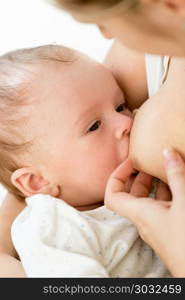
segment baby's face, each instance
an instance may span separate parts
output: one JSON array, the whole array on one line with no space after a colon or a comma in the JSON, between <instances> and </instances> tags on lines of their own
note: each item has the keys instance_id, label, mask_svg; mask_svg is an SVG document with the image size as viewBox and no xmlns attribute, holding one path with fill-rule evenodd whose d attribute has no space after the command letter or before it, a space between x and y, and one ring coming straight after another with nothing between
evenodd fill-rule
<instances>
[{"instance_id":1,"label":"baby's face","mask_svg":"<svg viewBox=\"0 0 185 300\"><path fill-rule=\"evenodd\" d=\"M121 162L127 158L129 147L129 136L132 123L131 114L125 106L125 100L122 92L111 74L106 68L82 55L79 60L69 65L64 65L60 63L52 63L48 65L41 66L33 83L33 97L35 99L32 117L30 122L37 142L38 141L33 162L37 165L46 179L60 186L61 190L60 197L71 205L77 207L84 206L103 201L105 186L108 178L111 173Z\"/></svg>"}]
</instances>

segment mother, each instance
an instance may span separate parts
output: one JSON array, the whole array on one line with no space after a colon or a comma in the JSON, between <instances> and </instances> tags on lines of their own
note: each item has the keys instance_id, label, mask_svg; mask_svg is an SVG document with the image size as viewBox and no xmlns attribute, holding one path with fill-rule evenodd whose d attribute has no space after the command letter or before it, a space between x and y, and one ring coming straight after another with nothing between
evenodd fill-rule
<instances>
[{"instance_id":1,"label":"mother","mask_svg":"<svg viewBox=\"0 0 185 300\"><path fill-rule=\"evenodd\" d=\"M168 78L159 92L160 97L156 99L155 92L162 82L164 57L150 56L145 57L141 52L137 54L136 50L155 54L175 56L185 56L185 0L111 0L107 1L95 0L57 0L59 5L70 12L74 18L82 22L96 23L106 38L116 37L116 40L107 57L106 62L117 78L119 83L126 91L127 98L130 108L137 108L143 103L135 119L131 137L131 147L130 156L134 163L134 167L158 177L169 183L172 194L172 202L166 204L165 200L158 201L148 198L137 198L124 193L124 182L130 174L132 169L130 160L115 172L110 179L107 187L106 198L106 205L118 213L131 219L137 226L143 239L150 244L166 263L174 276L179 277L185 277L185 236L184 232L185 224L185 165L178 153L174 151L165 151L165 170L163 164L162 152L166 147L175 148L185 158L185 134L183 129L185 125L185 94L184 90L185 74L185 58L171 58L168 73ZM149 188L139 177L135 182L132 189L137 196L146 196ZM146 78L148 83L150 99L144 102L147 97ZM147 78L145 77L144 65L146 61ZM129 49L124 46L135 49ZM174 246L174 237L176 241Z\"/></svg>"},{"instance_id":2,"label":"mother","mask_svg":"<svg viewBox=\"0 0 185 300\"><path fill-rule=\"evenodd\" d=\"M165 55L185 55L185 0L179 0L109 0L57 0L58 4L62 7L69 10L76 19L83 22L96 23L105 36L118 38L119 42L115 42L107 57L106 62L113 71L119 82L126 92L128 104L132 108L138 108L147 98L147 90L144 55L135 51L136 50ZM172 205L166 207L163 201L155 202L148 198L140 199L139 204L136 198L124 193L119 193L120 199L114 191L114 184L122 186L125 179L117 170L110 179L106 195L106 202L108 206L119 213L128 217L137 225L143 237L158 253L165 261L174 276L185 276L185 241L184 237L185 219L185 201L181 201L185 195L185 167L180 158L176 158L174 164L174 159L170 159L173 167L168 173L169 183L172 189L173 197ZM162 168L156 168L156 162L161 165L161 152L164 147L169 146L161 141L160 147L151 147L150 151L139 142L151 138L150 131L142 131L151 121L149 113L151 104L156 117L158 108L162 106L164 112L165 105L155 107L154 102L155 97L144 103L137 115L135 124L139 124L133 130L134 140L131 136L131 142L136 142L132 147L131 155L137 168L158 176L165 179L165 172L159 173ZM10 224L22 207L21 203L13 205L10 197L3 205L0 211L1 226L0 231L0 254L1 276L25 276L19 262L13 259L11 240L4 242L4 236L9 236ZM146 193L146 188L144 194L141 180L136 180L133 187L140 197ZM169 70L169 74L177 70L179 62L175 60ZM174 95L169 94L170 100L170 114L172 117ZM126 176L131 172L130 160L126 164ZM174 234L176 238L177 248L171 247L174 243ZM162 66L162 60L160 56L157 64ZM155 132L157 140L159 132L159 127ZM174 139L170 147L177 145ZM158 120L154 123L153 118L152 124L159 125ZM123 45L136 49L132 51ZM11 273L13 263L15 272ZM182 110L178 110L179 114L183 115ZM183 68L183 60L179 67ZM173 71L173 64L177 65ZM171 185L171 176L174 180ZM9 270L8 263L12 266ZM176 121L174 126L180 123ZM182 128L182 122L178 128ZM179 142L183 139L181 135ZM185 149L183 144L184 151L180 150L185 153Z\"/></svg>"}]
</instances>

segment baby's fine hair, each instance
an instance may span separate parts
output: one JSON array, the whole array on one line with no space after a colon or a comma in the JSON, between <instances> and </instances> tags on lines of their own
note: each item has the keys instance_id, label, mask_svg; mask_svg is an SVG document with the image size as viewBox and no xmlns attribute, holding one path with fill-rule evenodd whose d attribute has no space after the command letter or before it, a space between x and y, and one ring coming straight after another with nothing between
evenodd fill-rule
<instances>
[{"instance_id":1,"label":"baby's fine hair","mask_svg":"<svg viewBox=\"0 0 185 300\"><path fill-rule=\"evenodd\" d=\"M14 171L21 167L21 156L25 151L29 151L32 145L33 140L29 141L24 131L29 130L28 122L29 116L29 105L32 101L29 96L29 87L30 83L29 80L33 71L37 68L39 64L45 64L49 62L66 63L71 63L76 59L75 54L76 52L71 49L57 45L46 45L37 47L24 49L19 49L0 56L0 182L4 185L6 189L20 199L23 197L22 193L15 187L11 184L11 176Z\"/></svg>"},{"instance_id":2,"label":"baby's fine hair","mask_svg":"<svg viewBox=\"0 0 185 300\"><path fill-rule=\"evenodd\" d=\"M100 19L100 21L103 16L118 14L123 12L127 12L128 10L132 10L137 7L138 7L140 1L136 0L49 0L47 1L52 2L58 6L65 9L73 14L73 13L79 17L81 17L88 21L88 19L91 21L95 21Z\"/></svg>"}]
</instances>

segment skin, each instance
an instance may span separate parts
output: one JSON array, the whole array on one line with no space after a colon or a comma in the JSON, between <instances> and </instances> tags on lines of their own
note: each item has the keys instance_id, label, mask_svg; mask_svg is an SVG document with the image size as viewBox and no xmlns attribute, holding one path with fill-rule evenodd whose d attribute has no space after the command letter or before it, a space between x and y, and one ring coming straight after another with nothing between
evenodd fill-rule
<instances>
[{"instance_id":1,"label":"skin","mask_svg":"<svg viewBox=\"0 0 185 300\"><path fill-rule=\"evenodd\" d=\"M79 60L75 62L73 66L64 66L60 64L44 65L38 67L30 83L30 97L36 100L33 106L29 107L30 117L29 124L32 129L30 138L35 137L35 146L30 157L25 156L23 167L15 172L12 177L13 183L27 196L40 192L44 193L48 193L63 199L71 205L80 210L95 208L102 204L106 183L111 172L128 156L129 136L132 123L131 112L123 106L125 101L124 96L112 75L107 69L82 55ZM24 275L20 262L13 258L14 254L11 240L7 240L8 248L3 250L7 263L11 264L15 274ZM7 199L11 205L12 209L16 207L13 214L8 217L9 222L5 228L8 233L12 221L18 213L24 206L24 204L14 199ZM102 125L91 132L87 132L97 120L98 115L98 120L103 121ZM76 84L70 85L69 91L68 86L72 80ZM82 171L81 165L87 165ZM43 118L39 119L41 110ZM97 86L97 77L100 84ZM86 111L91 107L90 113ZM91 187L91 182L93 182L93 190ZM103 84L107 89L102 89ZM52 120L52 126L50 126L50 120ZM4 268L0 270L4 274ZM80 115L80 124L78 121ZM93 93L89 93L92 89ZM66 98L68 102L66 106ZM41 149L45 149L44 153ZM98 147L98 154L96 150Z\"/></svg>"},{"instance_id":2,"label":"skin","mask_svg":"<svg viewBox=\"0 0 185 300\"><path fill-rule=\"evenodd\" d=\"M144 65L144 55L133 50L128 49L118 42L115 42L113 46L110 50L105 60L106 65L110 68L120 85L125 91L127 103L132 109L140 107L135 117L131 133L129 155L133 162L134 169L135 168L157 177L166 182L168 182L163 164L163 160L162 153L164 149L170 147L175 149L184 157L185 152L184 133L182 129L185 125L184 118L184 87L185 75L184 71L185 63L185 58L172 58L170 63L166 81L156 95L147 99L146 86L146 75L143 71ZM135 101L133 100L136 94ZM143 140L148 142L143 143Z\"/></svg>"},{"instance_id":3,"label":"skin","mask_svg":"<svg viewBox=\"0 0 185 300\"><path fill-rule=\"evenodd\" d=\"M163 200L158 202L148 198L147 199L149 187L146 177L138 179L133 186L135 198L125 192L125 182L134 166L127 164L120 174L119 167L113 174L108 182L105 200L106 206L122 215L127 217L135 223L143 239L160 255L175 277L185 277L184 255L185 251L184 231L181 229L185 227L184 205L185 167L183 160L176 152L170 151L171 155L165 158L165 170L162 161L162 150L168 146L173 147L180 152L183 158L185 152L183 128L184 128L184 89L183 85L184 79L183 64L173 61L169 73L173 74L177 77L169 77L163 89L159 91L162 103L158 101L154 97L143 104L136 117L131 137L131 147L130 156L133 158L135 166L163 179L169 184L172 195L172 202L168 205L164 204ZM105 37L110 38L114 37L121 43L129 48L155 54L175 56L185 56L185 31L184 27L185 7L185 1L171 0L160 1L144 0L140 0L138 10L128 12L127 14L112 15L99 19L87 19L72 12L73 17L82 22L96 23ZM111 59L110 67L123 87L126 81L124 71L121 71L122 65L124 70L125 66L124 53L123 49L114 45L107 56ZM137 96L136 105L139 108L139 102L143 103L143 99ZM182 76L178 84L176 84L179 79L179 73L172 66L176 66ZM176 247L171 247L174 243L174 235L176 239ZM148 143L141 144L141 138ZM165 88L167 92L167 97L164 97ZM169 93L167 90L167 85L169 88Z\"/></svg>"},{"instance_id":4,"label":"skin","mask_svg":"<svg viewBox=\"0 0 185 300\"><path fill-rule=\"evenodd\" d=\"M175 55L181 56L185 55L185 39L184 35L185 31L184 23L185 11L185 1L169 0L160 1L144 0L139 0L139 6L135 9L131 9L126 12L122 12L111 14L111 12L100 17L99 18L95 16L94 18L89 15L79 13L74 11L70 12L75 19L81 22L90 23L96 23L103 34L106 38L116 38L124 45L130 48L144 52L163 55ZM57 1L61 4L62 0Z\"/></svg>"},{"instance_id":5,"label":"skin","mask_svg":"<svg viewBox=\"0 0 185 300\"><path fill-rule=\"evenodd\" d=\"M12 179L13 184L28 196L37 192L48 193L54 196L61 197L79 210L92 209L102 205L106 182L112 170L120 164L128 155L129 136L132 120L130 111L123 105L125 101L123 94L109 70L81 54L80 59L72 66L67 66L64 73L64 67L59 64L37 68L37 75L33 77L30 91L33 98L38 100L33 107L29 107L30 115L30 124L33 130L29 138L37 137L35 149L32 153L32 159L25 156L23 167L13 174ZM25 277L21 262L19 261L10 237L10 231L12 222L25 206L25 202L17 200L14 196L8 194L0 211L1 215L0 222L0 237L2 242L0 249L0 277ZM104 124L103 128L99 127L88 133L95 121L103 119ZM96 183L96 189L91 189L91 182ZM44 147L45 151L38 151L38 147ZM64 81L70 85L70 91L67 85L63 85ZM42 110L43 119L39 117ZM71 80L77 84L71 85ZM101 84L97 85L96 78ZM82 170L81 165L87 166ZM90 112L85 111L91 107ZM55 122L52 118L55 114ZM101 88L106 85L106 89ZM115 110L119 108L119 113ZM89 188L84 190L84 186ZM79 123L79 115L81 120Z\"/></svg>"},{"instance_id":6,"label":"skin","mask_svg":"<svg viewBox=\"0 0 185 300\"><path fill-rule=\"evenodd\" d=\"M185 54L185 31L184 27L185 5L185 1L141 1L137 9L113 15L108 15L101 18L101 20L91 18L72 12L73 17L81 22L89 22L96 23L103 34L106 38L116 38L119 42L115 42L105 61L112 71L120 85L128 96L128 106L131 105L132 109L140 107L143 104L139 110L135 119L131 137L130 157L133 161L134 167L139 170L146 172L167 182L166 174L163 166L162 151L167 147L175 148L184 157L185 150L184 137L181 128L184 128L183 107L183 98L184 66L184 60L173 59L171 64L168 78L165 84L157 95L147 100L146 91L146 78L139 69L138 66L142 64L143 58L142 54L134 54L134 51L128 48L156 54L181 56ZM133 82L137 81L136 88L133 89L136 96L136 100L131 100L135 97L130 93L129 79ZM124 58L125 54L128 61L132 61L134 71L130 71L130 67ZM178 104L174 109L174 98L178 98ZM143 144L140 140L144 140L148 142ZM133 72L138 74L137 80ZM176 78L176 85L172 84ZM168 115L166 112L166 107L168 107ZM127 71L128 70L129 75L125 75ZM137 87L141 84L141 88ZM126 90L128 85L128 93Z\"/></svg>"},{"instance_id":7,"label":"skin","mask_svg":"<svg viewBox=\"0 0 185 300\"><path fill-rule=\"evenodd\" d=\"M147 173L159 178L165 182L167 182L166 173L163 164L163 158L162 153L165 148L174 148L181 154L182 158L185 158L185 134L183 129L185 125L185 108L184 104L185 94L184 90L185 74L185 58L172 58L167 79L157 94L148 99L141 107L136 115L130 141L130 157L133 161L134 167ZM146 142L142 143L140 139L141 135Z\"/></svg>"},{"instance_id":8,"label":"skin","mask_svg":"<svg viewBox=\"0 0 185 300\"><path fill-rule=\"evenodd\" d=\"M131 51L118 43L114 43L113 47L107 55L105 62L106 66L111 70L113 74L118 80L119 84L125 92L125 97L128 105L130 109L137 108L140 104L141 99L142 103L147 97L146 80L146 75L144 71L144 56L135 51ZM12 277L12 271L16 276L24 277L25 275L20 261L16 259L17 255L16 253L10 237L10 233L11 225L16 216L20 213L25 206L25 203L18 200L12 195L8 194L4 202L5 204L3 210L1 206L0 212L2 216L0 219L0 237L2 242L1 245L7 245L0 248L0 258L2 262L0 270L0 277ZM120 62L120 48L125 54ZM135 67L135 71L133 74L133 65ZM114 62L116 57L118 64ZM117 66L121 66L118 70ZM135 84L133 89L133 83ZM123 69L124 71L124 77L123 74ZM116 52L116 55L113 54ZM6 266L9 265L9 268ZM9 213L11 210L11 214ZM40 114L39 119L40 121Z\"/></svg>"},{"instance_id":9,"label":"skin","mask_svg":"<svg viewBox=\"0 0 185 300\"><path fill-rule=\"evenodd\" d=\"M137 8L111 15L111 13L103 15L101 18L88 16L85 14L73 11L71 13L74 18L81 22L96 23L100 30L106 38L114 38L120 42L113 46L108 55L106 61L120 85L124 90L133 109L139 107L147 99L146 84L146 77L144 78L142 71L138 71L138 66L142 64L143 54L134 54L133 50L127 50L126 47L145 52L163 55L173 55L180 56L185 55L185 28L184 24L185 10L185 1L168 0L162 1L150 1L140 0ZM175 117L172 109L174 97L180 96L181 100L184 99L179 90L183 85L184 75L183 71L184 61L180 61L181 67L176 62L177 68L180 72L174 70L176 66L170 67L173 82L173 75L179 82L179 86L170 85L170 78L164 86L168 87L164 90L166 102L160 100L163 99L163 90L157 96L158 100L155 104L155 97L146 102L139 111L134 123L134 128L132 132L130 156L133 160L136 168L158 177L166 181L165 168L161 168L162 164L162 150L166 147L173 147L181 152L181 154L185 152L183 141L185 136L179 134L180 128L184 128L184 123L174 122L174 118L178 121L182 103L178 102L178 107L174 110L178 110L177 117ZM124 58L125 54L128 61L133 61L134 56L133 68L135 70L130 71L130 67ZM139 84L131 88L129 84L129 79L135 84L134 78ZM163 122L162 126L158 119L158 115L162 115ZM143 148L140 141L144 138L147 142ZM134 96L130 92L133 89L137 99L133 100ZM138 75L137 80L134 73L136 69ZM169 124L174 126L169 131ZM170 107L166 115L166 107ZM125 89L128 84L128 93ZM172 129L175 135L170 134ZM128 69L129 74L125 75ZM184 119L180 115L180 120ZM156 124L154 129L153 122ZM139 96L136 94L139 90ZM62 4L62 0L58 1ZM141 84L141 88L137 87Z\"/></svg>"},{"instance_id":10,"label":"skin","mask_svg":"<svg viewBox=\"0 0 185 300\"><path fill-rule=\"evenodd\" d=\"M156 54L181 56L185 54L185 29L184 25L185 9L185 1L145 1L141 0L138 7L122 13L111 15L105 15L101 18L94 18L72 11L73 17L81 22L96 23L103 34L106 38L114 38L117 40L109 52L105 61L115 76L120 85L124 90L127 97L128 107L135 108L141 107L135 119L131 137L131 141L130 156L136 169L144 171L161 179L167 181L162 162L162 150L168 147L172 147L179 151L182 155L185 151L184 140L183 134L179 134L180 130L184 126L182 110L183 102L178 102L178 106L175 108L176 116L174 116L173 105L174 97L183 99L183 95L179 92L183 85L184 75L183 70L184 62L183 60L178 63L174 59L170 67L170 76L162 89L156 96L157 102L154 97L145 102L147 98L146 73L143 76L144 64L144 55L128 48ZM175 77L180 84L176 86L171 85ZM148 142L143 146L141 142L143 139ZM168 114L166 114L166 107L168 107ZM165 99L162 98L165 93ZM135 71L138 76L136 78ZM159 121L159 116L162 116Z\"/></svg>"},{"instance_id":11,"label":"skin","mask_svg":"<svg viewBox=\"0 0 185 300\"><path fill-rule=\"evenodd\" d=\"M132 185L131 189L129 194L125 192L125 187L127 179L130 175L133 169L131 160L129 158L113 172L108 181L105 194L105 203L107 207L124 216L132 221L136 225L140 235L144 241L150 245L161 258L171 273L175 277L185 277L185 268L184 264L185 258L185 243L184 232L185 220L184 216L185 206L184 198L185 190L185 164L184 162L178 153L171 149L166 149L164 152L164 161L165 169L169 186L172 193L172 201L167 201L163 196L158 199L149 198L149 193L151 189L151 177L145 173L139 173Z\"/></svg>"},{"instance_id":12,"label":"skin","mask_svg":"<svg viewBox=\"0 0 185 300\"><path fill-rule=\"evenodd\" d=\"M122 42L128 46L137 49L146 51L151 53L155 53L175 55L184 55L185 49L183 22L183 7L184 1L155 1L141 1L143 4L143 9L147 9L138 16L134 15L129 19L129 14L127 20L127 24L121 23L122 21L115 16L118 23L118 27L114 27L114 32L109 33L106 27L108 19L104 20L104 22L95 22L100 26L104 34L111 36L116 36ZM121 65L126 66L129 60L125 60L124 52L121 46L120 52L114 44L108 55L111 62L110 67L116 75L120 83L124 87L129 77L122 72ZM152 224L156 224L155 220L151 218L151 222L145 222L145 228L148 228L148 236L153 236L154 232L158 233L158 239L161 236L161 241L166 241L166 233L161 235L161 228L168 228L168 226L163 226L159 223L156 223L160 225L154 230L150 230ZM130 100L130 105L139 107L139 103L143 103L146 98L142 98L147 94L145 87L141 89L137 87L135 90L137 97L136 103L132 105ZM150 13L143 24L144 12L149 12L149 7L145 6L146 4L151 5L156 3L155 9L150 7ZM135 53L134 55L135 59L135 65L138 66L142 63L143 59ZM9 216L6 220L5 227L9 227L16 214L13 216ZM132 76L132 72L128 72L133 81L137 78L139 87L140 76L135 78L135 68ZM134 99L132 90L127 90L128 100ZM12 202L12 210L15 212L18 206L15 199ZM162 16L161 18L161 10L159 14L159 8L158 4L164 5ZM173 175L173 178L178 181L183 176L179 176ZM170 253L168 250L172 247L168 247L166 252L166 257L170 257ZM181 162L179 163L179 167L181 175L183 167ZM142 218L143 214L142 215L138 209L137 213L144 222ZM169 225L176 219L172 218L171 217ZM142 34L138 32L138 26L140 26L140 30ZM113 209L113 203L108 206ZM178 3L182 3L181 7L178 7ZM138 33L140 37L139 42L137 38ZM179 268L177 267L175 272L178 273ZM163 252L164 247L161 247L161 252ZM1 234L3 240L5 240L3 234ZM150 210L145 207L146 212ZM138 68L136 73L140 73ZM130 218L133 214L128 214ZM184 228L184 226L179 226L179 228ZM165 14L164 13L164 9L167 9ZM155 27L158 20L159 24ZM112 20L113 23L115 24L115 20ZM121 208L117 209L118 213ZM120 207L124 205L120 203ZM138 45L143 48L138 48ZM146 86L146 81L143 85ZM136 225L139 224L135 221ZM75 16L73 17L77 18L79 17ZM124 30L130 30L127 32ZM120 28L124 31L122 32Z\"/></svg>"},{"instance_id":13,"label":"skin","mask_svg":"<svg viewBox=\"0 0 185 300\"><path fill-rule=\"evenodd\" d=\"M182 229L185 225L184 208L185 165L181 158L176 153L171 157L164 160L162 153L166 147L175 147L184 158L185 147L184 142L184 117L185 113L184 108L184 64L185 60L182 58L172 58L166 82L156 95L147 100L141 107L135 117L131 133L130 144L130 156L134 162L136 168L141 169L168 182L172 195L172 202L167 202L163 194L158 196L159 202L148 197L151 185L151 179L141 173L136 179L131 187L130 194L125 193L125 183L133 169L133 165L131 161L127 161L112 174L107 185L105 200L106 206L119 214L128 218L136 225L142 238L152 247L165 263L174 277L185 277L184 257L185 249L184 232ZM127 80L125 72L122 75L122 70L127 67L128 62L124 60L125 48L116 42L108 55L106 61L109 66L118 77L120 82L124 87ZM136 67L142 65L142 59L141 55L131 51L130 55L134 56L136 62ZM137 97L136 108L142 97L145 85L141 85L143 88L138 88L136 92ZM140 79L139 74L140 70L136 68L136 73ZM116 65L117 60L121 60L122 64ZM132 82L137 81L133 73ZM141 142L140 136L148 143ZM174 246L174 235L176 242ZM116 56L112 55L116 52Z\"/></svg>"},{"instance_id":14,"label":"skin","mask_svg":"<svg viewBox=\"0 0 185 300\"><path fill-rule=\"evenodd\" d=\"M31 89L29 94L32 99L36 99L29 108L29 125L31 129L29 135L34 138L34 144L31 150L31 155L25 155L22 162L22 167L14 172L12 179L13 184L23 192L25 196L29 196L35 193L48 193L62 199L74 207L80 210L88 209L100 206L104 199L104 193L107 180L113 170L123 161L128 157L129 145L129 137L132 124L131 112L126 108L124 96L111 73L108 69L94 61L83 55L79 55L78 59L70 65L65 65L61 63L46 63L36 67L35 73L29 81Z\"/></svg>"},{"instance_id":15,"label":"skin","mask_svg":"<svg viewBox=\"0 0 185 300\"><path fill-rule=\"evenodd\" d=\"M12 243L10 229L11 231L11 226L12 222L21 210L25 207L25 203L23 202L18 201L14 196L8 195L1 206L0 213L1 234L0 239L0 267L1 265L0 272L0 277L25 277L26 275L22 267L22 265L18 258L17 254Z\"/></svg>"},{"instance_id":16,"label":"skin","mask_svg":"<svg viewBox=\"0 0 185 300\"><path fill-rule=\"evenodd\" d=\"M114 76L119 84L119 85L124 92L126 100L127 106L130 110L138 109L145 101L148 97L147 84L146 78L145 63L145 59L144 54L134 50L126 47L122 44L116 40L108 52L105 58L104 63L111 71Z\"/></svg>"}]
</instances>

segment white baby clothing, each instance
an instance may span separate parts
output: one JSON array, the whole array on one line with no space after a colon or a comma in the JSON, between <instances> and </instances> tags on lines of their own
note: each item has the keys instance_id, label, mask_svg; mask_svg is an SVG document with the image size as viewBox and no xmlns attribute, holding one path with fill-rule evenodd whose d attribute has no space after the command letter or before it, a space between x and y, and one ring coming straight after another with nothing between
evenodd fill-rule
<instances>
[{"instance_id":1,"label":"white baby clothing","mask_svg":"<svg viewBox=\"0 0 185 300\"><path fill-rule=\"evenodd\" d=\"M164 81L166 77L168 69L170 58L169 56L162 56L149 54L145 54L145 59L146 73L147 81L148 93L149 97L154 95L157 92Z\"/></svg>"},{"instance_id":2,"label":"white baby clothing","mask_svg":"<svg viewBox=\"0 0 185 300\"><path fill-rule=\"evenodd\" d=\"M15 220L12 226L12 239L28 277L132 277L170 277L164 265L148 245L141 240L135 227L130 221L109 210L104 206L88 211L79 211L59 199L46 195L39 194L26 199L27 206L19 215Z\"/></svg>"}]
</instances>

